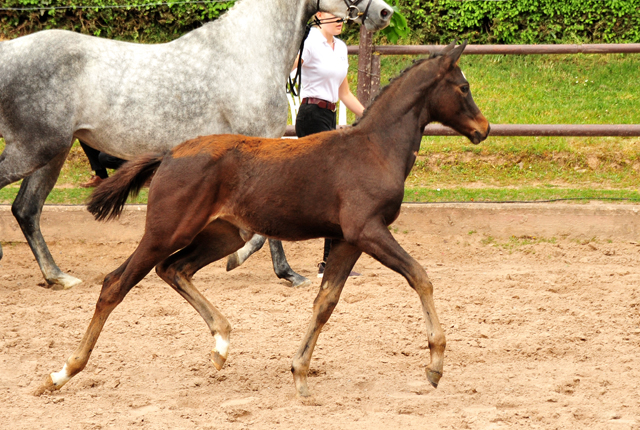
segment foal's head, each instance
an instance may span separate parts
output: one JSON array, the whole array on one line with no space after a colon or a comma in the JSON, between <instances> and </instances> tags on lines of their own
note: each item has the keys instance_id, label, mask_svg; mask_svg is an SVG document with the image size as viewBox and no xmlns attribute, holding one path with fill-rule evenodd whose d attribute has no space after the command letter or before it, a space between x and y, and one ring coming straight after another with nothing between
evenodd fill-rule
<instances>
[{"instance_id":1,"label":"foal's head","mask_svg":"<svg viewBox=\"0 0 640 430\"><path fill-rule=\"evenodd\" d=\"M466 42L456 48L454 42L446 47L441 55L429 60L438 62L436 75L433 82L430 86L425 102L424 113L429 121L437 121L452 128L470 139L474 144L478 144L488 136L490 127L488 122L475 103L472 97L468 81L458 66L458 61L466 45Z\"/></svg>"}]
</instances>

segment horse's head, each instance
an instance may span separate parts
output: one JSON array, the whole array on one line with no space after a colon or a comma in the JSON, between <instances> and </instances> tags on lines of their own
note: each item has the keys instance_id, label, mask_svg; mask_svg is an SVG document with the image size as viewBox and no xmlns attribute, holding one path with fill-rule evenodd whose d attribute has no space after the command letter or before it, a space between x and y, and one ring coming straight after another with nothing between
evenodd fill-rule
<instances>
[{"instance_id":1,"label":"horse's head","mask_svg":"<svg viewBox=\"0 0 640 430\"><path fill-rule=\"evenodd\" d=\"M317 2L316 6L319 11L328 12L340 18L346 18L365 25L365 28L370 31L375 31L385 28L389 23L393 12L393 8L382 0L312 0Z\"/></svg>"},{"instance_id":2,"label":"horse's head","mask_svg":"<svg viewBox=\"0 0 640 430\"><path fill-rule=\"evenodd\" d=\"M469 83L458 66L458 61L466 45L466 42L456 47L454 42L443 49L443 55L434 59L439 62L437 76L427 97L427 107L430 120L437 121L452 128L468 138L476 145L488 137L490 125L473 100L470 89Z\"/></svg>"}]
</instances>

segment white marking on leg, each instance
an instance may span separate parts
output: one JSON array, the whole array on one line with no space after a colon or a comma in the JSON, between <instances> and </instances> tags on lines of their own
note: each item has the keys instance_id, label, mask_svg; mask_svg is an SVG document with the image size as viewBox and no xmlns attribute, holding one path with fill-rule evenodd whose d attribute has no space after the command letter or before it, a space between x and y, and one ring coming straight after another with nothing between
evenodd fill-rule
<instances>
[{"instance_id":1,"label":"white marking on leg","mask_svg":"<svg viewBox=\"0 0 640 430\"><path fill-rule=\"evenodd\" d=\"M223 339L221 335L217 333L214 337L214 338L216 342L215 350L219 355L225 359L226 359L228 355L229 343L227 340Z\"/></svg>"},{"instance_id":2,"label":"white marking on leg","mask_svg":"<svg viewBox=\"0 0 640 430\"><path fill-rule=\"evenodd\" d=\"M61 387L68 382L71 378L68 373L67 369L67 365L65 364L63 368L60 372L55 372L50 375L53 383L56 388L60 388Z\"/></svg>"}]
</instances>

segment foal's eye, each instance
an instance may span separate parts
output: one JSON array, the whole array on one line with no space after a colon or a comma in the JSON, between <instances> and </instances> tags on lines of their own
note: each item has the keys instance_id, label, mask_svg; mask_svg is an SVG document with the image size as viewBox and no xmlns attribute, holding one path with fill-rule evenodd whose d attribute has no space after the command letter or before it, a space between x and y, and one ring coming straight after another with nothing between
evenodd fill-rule
<instances>
[{"instance_id":1,"label":"foal's eye","mask_svg":"<svg viewBox=\"0 0 640 430\"><path fill-rule=\"evenodd\" d=\"M460 88L463 93L463 94L467 94L469 91L469 85L462 85L464 86L460 86L462 87Z\"/></svg>"}]
</instances>

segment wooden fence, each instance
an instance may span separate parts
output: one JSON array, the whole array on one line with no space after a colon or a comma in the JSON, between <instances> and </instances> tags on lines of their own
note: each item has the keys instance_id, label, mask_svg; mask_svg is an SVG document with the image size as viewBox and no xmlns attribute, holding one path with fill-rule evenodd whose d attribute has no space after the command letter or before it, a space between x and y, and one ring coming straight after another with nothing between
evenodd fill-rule
<instances>
[{"instance_id":1,"label":"wooden fence","mask_svg":"<svg viewBox=\"0 0 640 430\"><path fill-rule=\"evenodd\" d=\"M372 41L372 34L361 27L359 46L348 46L349 55L359 55L358 66L358 82L357 97L366 106L379 89L380 83L380 55L423 55L440 51L445 46L439 45L399 46L373 46ZM491 124L491 136L640 136L640 124ZM634 44L535 45L468 45L464 51L464 55L486 55L490 54L509 55L598 53L640 53L640 43ZM431 124L425 128L424 135L447 136L458 135L455 131L439 124ZM289 126L287 130L287 135L295 135L293 127Z\"/></svg>"}]
</instances>

